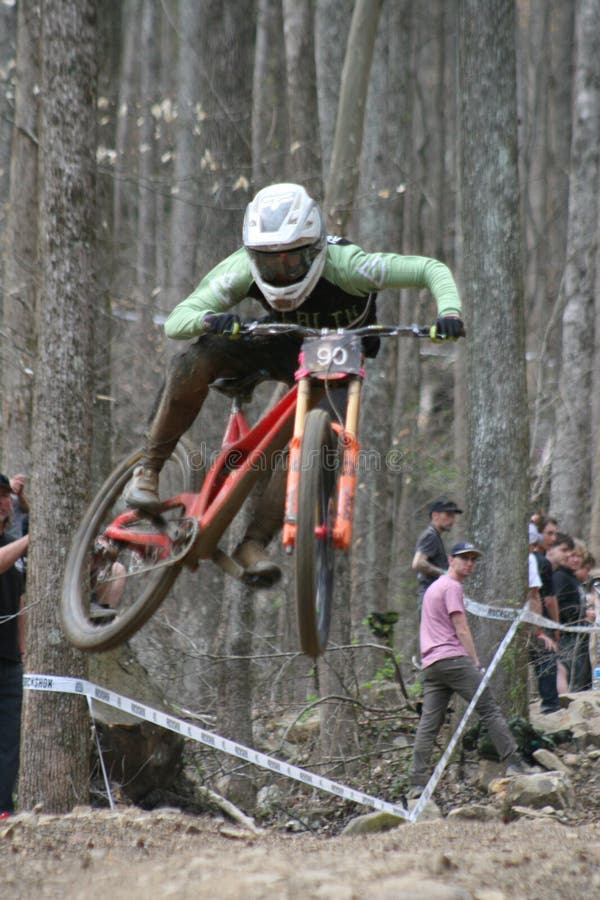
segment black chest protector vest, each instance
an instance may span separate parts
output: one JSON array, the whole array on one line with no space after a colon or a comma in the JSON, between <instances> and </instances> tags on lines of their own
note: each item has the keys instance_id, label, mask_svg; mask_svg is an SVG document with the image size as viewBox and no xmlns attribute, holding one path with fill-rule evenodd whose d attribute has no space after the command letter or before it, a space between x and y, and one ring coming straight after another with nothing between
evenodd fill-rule
<instances>
[{"instance_id":1,"label":"black chest protector vest","mask_svg":"<svg viewBox=\"0 0 600 900\"><path fill-rule=\"evenodd\" d=\"M297 309L282 314L270 306L257 285L253 282L247 295L258 300L267 312L271 321L290 322L307 327L316 328L354 328L366 325L376 324L376 293L371 293L365 296L357 296L344 291L341 287L321 277L312 292ZM365 356L372 358L377 355L380 345L380 339L376 337L368 337L362 340ZM345 240L335 240L339 244L350 244Z\"/></svg>"}]
</instances>

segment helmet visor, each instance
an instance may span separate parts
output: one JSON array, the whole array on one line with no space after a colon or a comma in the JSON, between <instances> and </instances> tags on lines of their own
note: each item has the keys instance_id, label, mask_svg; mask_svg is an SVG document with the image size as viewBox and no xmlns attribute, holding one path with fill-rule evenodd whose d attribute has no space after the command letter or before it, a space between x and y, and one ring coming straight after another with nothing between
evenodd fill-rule
<instances>
[{"instance_id":1,"label":"helmet visor","mask_svg":"<svg viewBox=\"0 0 600 900\"><path fill-rule=\"evenodd\" d=\"M322 248L319 246L311 245L283 251L272 252L260 251L248 248L247 251L252 259L261 278L267 283L273 285L286 285L301 281L307 274Z\"/></svg>"}]
</instances>

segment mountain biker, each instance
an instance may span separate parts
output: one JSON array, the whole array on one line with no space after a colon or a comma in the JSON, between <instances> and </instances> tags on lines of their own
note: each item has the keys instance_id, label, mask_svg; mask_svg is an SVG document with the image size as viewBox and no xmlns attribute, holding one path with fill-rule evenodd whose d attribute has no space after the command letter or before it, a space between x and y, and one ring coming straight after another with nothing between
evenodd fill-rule
<instances>
[{"instance_id":1,"label":"mountain biker","mask_svg":"<svg viewBox=\"0 0 600 900\"><path fill-rule=\"evenodd\" d=\"M376 323L375 299L378 289L428 288L437 302L437 318L430 335L434 340L464 336L459 294L449 268L432 258L384 253L368 253L346 239L327 235L321 209L300 184L278 183L262 189L247 206L243 226L243 246L213 268L190 295L176 306L165 323L166 336L178 340L197 339L171 362L151 419L143 455L126 492L128 505L152 514L159 511L159 473L183 433L191 426L201 408L211 382L218 377L244 377L263 369L275 380L293 384L300 341L296 336L281 334L258 339L240 334L241 319L232 309L245 298L254 298L266 309L269 321L290 322L317 328L350 328ZM265 491L253 520L232 556L248 573L261 579L263 586L275 583L281 571L268 557L264 549L281 525L282 513L280 490ZM376 356L379 340L367 337L364 342L366 356Z\"/></svg>"}]
</instances>

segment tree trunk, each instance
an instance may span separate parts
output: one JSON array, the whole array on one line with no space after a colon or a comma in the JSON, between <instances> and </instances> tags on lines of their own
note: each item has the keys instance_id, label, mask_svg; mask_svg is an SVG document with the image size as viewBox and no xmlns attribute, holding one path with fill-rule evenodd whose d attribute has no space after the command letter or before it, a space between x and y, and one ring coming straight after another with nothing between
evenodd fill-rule
<instances>
[{"instance_id":1,"label":"tree trunk","mask_svg":"<svg viewBox=\"0 0 600 900\"><path fill-rule=\"evenodd\" d=\"M319 706L320 718L320 752L322 760L339 772L351 773L355 766L348 761L348 757L353 757L359 752L357 715L351 699L357 696L356 672L354 666L355 658L353 649L334 649L341 646L349 647L351 634L351 610L349 599L351 594L350 563L347 556L338 553L336 559L336 573L334 599L328 652L318 661L320 696L324 698L332 696L349 698L345 700L330 699Z\"/></svg>"},{"instance_id":2,"label":"tree trunk","mask_svg":"<svg viewBox=\"0 0 600 900\"><path fill-rule=\"evenodd\" d=\"M286 96L286 70L284 53L282 0L259 0L257 8L256 43L253 83L252 148L252 178L254 188L258 190L271 183L286 180L289 141Z\"/></svg>"},{"instance_id":3,"label":"tree trunk","mask_svg":"<svg viewBox=\"0 0 600 900\"><path fill-rule=\"evenodd\" d=\"M337 116L331 166L327 184L324 208L330 231L344 236L351 213L359 174L359 164L362 142L365 108L371 64L381 6L380 0L357 0L354 8L342 76L342 85Z\"/></svg>"},{"instance_id":4,"label":"tree trunk","mask_svg":"<svg viewBox=\"0 0 600 900\"><path fill-rule=\"evenodd\" d=\"M405 544L405 536L401 529L396 532L393 527L399 500L402 477L392 458L398 451L397 434L402 426L394 415L403 389L396 378L405 373L398 361L416 357L418 348L410 341L383 340L377 359L368 362L367 377L363 388L361 426L363 452L356 499L352 567L353 634L371 641L374 635L362 624L369 613L396 610L401 592L399 584L398 551ZM368 250L401 252L404 220L404 193L402 189L410 145L410 103L408 97L408 50L411 26L410 2L384 5L380 19L367 100L361 177L359 191L362 201L356 223L360 245ZM398 292L386 291L378 295L377 310L379 322L393 324L403 321ZM373 675L373 668L381 666L381 653L376 651L362 652L356 659L362 681ZM390 172L389 160L393 160L396 179Z\"/></svg>"},{"instance_id":5,"label":"tree trunk","mask_svg":"<svg viewBox=\"0 0 600 900\"><path fill-rule=\"evenodd\" d=\"M3 339L2 443L3 447L2 468L9 475L24 472L29 478L31 459L31 414L34 362L36 346L34 323L37 244L37 213L38 115L39 101L35 88L40 78L39 42L40 34L40 9L38 5L22 3L18 8L17 45L17 69L14 125L10 166L10 190L4 252Z\"/></svg>"},{"instance_id":6,"label":"tree trunk","mask_svg":"<svg viewBox=\"0 0 600 900\"><path fill-rule=\"evenodd\" d=\"M566 265L563 282L564 308L562 320L562 360L556 417L556 439L552 465L551 503L553 509L559 511L561 528L573 534L587 536L590 522L591 474L591 454L592 450L590 405L594 340L594 291L595 267L598 251L598 192L600 188L600 28L600 0L582 0L576 6L574 94Z\"/></svg>"},{"instance_id":7,"label":"tree trunk","mask_svg":"<svg viewBox=\"0 0 600 900\"><path fill-rule=\"evenodd\" d=\"M227 611L227 618L223 623L223 640L218 649L225 657L219 668L219 683L217 728L220 734L247 746L253 746L252 722L253 698L254 690L251 659L255 618L254 608L255 592L232 579L226 579L221 608ZM223 758L223 770L228 773L219 786L221 793L225 793L230 800L248 810L253 809L256 792L255 784L246 772L240 772L239 761Z\"/></svg>"},{"instance_id":8,"label":"tree trunk","mask_svg":"<svg viewBox=\"0 0 600 900\"><path fill-rule=\"evenodd\" d=\"M292 178L303 185L312 197L322 198L322 180L320 139L318 129L318 116L314 40L314 3L310 0L283 0L284 20L284 35L286 55L287 87L291 174Z\"/></svg>"},{"instance_id":9,"label":"tree trunk","mask_svg":"<svg viewBox=\"0 0 600 900\"><path fill-rule=\"evenodd\" d=\"M198 21L197 4L194 0L181 0L179 7L179 50L177 70L177 105L174 183L171 189L172 203L168 293L174 302L168 304L169 308L192 290L197 280L196 261L197 245L199 234L199 219L197 205L200 175L200 124L198 110L200 95L200 75L197 62Z\"/></svg>"},{"instance_id":10,"label":"tree trunk","mask_svg":"<svg viewBox=\"0 0 600 900\"><path fill-rule=\"evenodd\" d=\"M534 398L531 426L532 504L535 508L548 509L550 489L550 456L554 441L556 401L560 368L561 336L560 321L564 296L561 286L565 265L571 132L574 0L556 0L550 3L542 2L533 7L536 19L550 17L538 48L539 57L533 58L531 77L540 69L548 79L544 84L536 77L537 90L526 93L532 94L530 105L522 109L523 134L530 133L533 147L523 135L524 155L529 153L534 164L538 155L543 155L545 162L543 174L543 211L537 224L537 238L533 235L527 245L527 259L531 258L534 264L526 284L526 301L529 357L535 361L530 374L530 390ZM540 183L524 158L523 184ZM545 110L545 120L538 115L538 128L527 125L539 106ZM521 79L528 77L523 64Z\"/></svg>"},{"instance_id":11,"label":"tree trunk","mask_svg":"<svg viewBox=\"0 0 600 900\"><path fill-rule=\"evenodd\" d=\"M112 238L115 249L116 274L115 285L117 294L131 287L132 269L131 256L135 230L136 210L135 178L137 167L138 152L136 143L132 138L138 111L136 94L139 86L138 71L140 27L142 0L130 0L121 7L121 30L124 36L119 75L115 152Z\"/></svg>"},{"instance_id":12,"label":"tree trunk","mask_svg":"<svg viewBox=\"0 0 600 900\"><path fill-rule=\"evenodd\" d=\"M513 0L460 0L460 82L465 289L473 299L471 333L476 337L468 342L469 432L468 536L485 551L470 589L483 602L522 605L526 594L527 522L528 503L527 476L528 444L524 343L524 322L517 158L515 55L515 8ZM486 662L498 639L497 629L485 626L474 630L480 653ZM526 688L522 672L510 685L510 703L520 714L525 710Z\"/></svg>"},{"instance_id":13,"label":"tree trunk","mask_svg":"<svg viewBox=\"0 0 600 900\"><path fill-rule=\"evenodd\" d=\"M12 80L7 74L13 66L15 61L15 49L17 29L17 10L14 3L0 5L0 66L3 72L4 89L0 95L0 243L6 227L6 216L10 183L9 179L13 125L14 119L15 100L13 90L18 84L18 80L14 78L14 68ZM0 284L3 280L2 264L0 260Z\"/></svg>"},{"instance_id":14,"label":"tree trunk","mask_svg":"<svg viewBox=\"0 0 600 900\"><path fill-rule=\"evenodd\" d=\"M58 616L63 560L88 496L90 472L92 381L92 321L97 300L94 274L96 210L95 204L96 50L97 45L96 4L91 0L59 0L43 12L41 40L42 84L40 143L39 284L36 312L37 331L40 336L34 392L34 427L32 453L32 532L27 592L28 601L32 603L27 636L27 663L30 671L84 677L87 669L82 655L68 646L60 631ZM82 697L30 692L25 703L19 804L26 809L41 801L47 812L65 812L77 803L86 803L88 793L89 729L87 708Z\"/></svg>"},{"instance_id":15,"label":"tree trunk","mask_svg":"<svg viewBox=\"0 0 600 900\"><path fill-rule=\"evenodd\" d=\"M315 12L315 53L320 134L322 161L323 183L327 183L331 162L344 59L351 18L348 14L348 3L344 0L317 0Z\"/></svg>"},{"instance_id":16,"label":"tree trunk","mask_svg":"<svg viewBox=\"0 0 600 900\"><path fill-rule=\"evenodd\" d=\"M592 375L593 391L592 420L593 449L592 464L592 494L591 501L592 505L590 535L590 546L596 557L596 566L598 562L598 548L600 548L600 404L598 400L600 396L600 247L598 247L596 257L595 321L595 335L594 366ZM600 206L599 204L598 217L598 231L600 234Z\"/></svg>"}]
</instances>

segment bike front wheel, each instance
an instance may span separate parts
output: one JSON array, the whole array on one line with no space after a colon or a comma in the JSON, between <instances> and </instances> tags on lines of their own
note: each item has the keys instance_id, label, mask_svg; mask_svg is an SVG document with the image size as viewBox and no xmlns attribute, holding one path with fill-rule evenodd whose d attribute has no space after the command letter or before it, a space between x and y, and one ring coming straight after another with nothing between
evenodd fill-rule
<instances>
[{"instance_id":1,"label":"bike front wheel","mask_svg":"<svg viewBox=\"0 0 600 900\"><path fill-rule=\"evenodd\" d=\"M78 649L97 652L114 648L135 634L155 612L170 590L181 570L181 563L160 564L155 547L107 539L103 532L115 517L128 510L122 494L142 455L141 449L124 459L109 476L86 512L74 537L66 564L61 601L61 614L63 629L70 642ZM161 476L161 494L165 497L197 490L198 474L190 463L190 450L180 443L164 467ZM192 523L181 518L181 507L164 511L155 521L139 515L131 524L131 531L148 532L155 530L169 535L173 545L185 549L192 537Z\"/></svg>"},{"instance_id":2,"label":"bike front wheel","mask_svg":"<svg viewBox=\"0 0 600 900\"><path fill-rule=\"evenodd\" d=\"M316 409L309 412L306 418L300 453L300 471L296 536L296 604L301 648L310 658L316 658L323 653L327 645L333 600L334 566L333 523L338 460L337 439L332 429L329 414L322 410Z\"/></svg>"}]
</instances>

